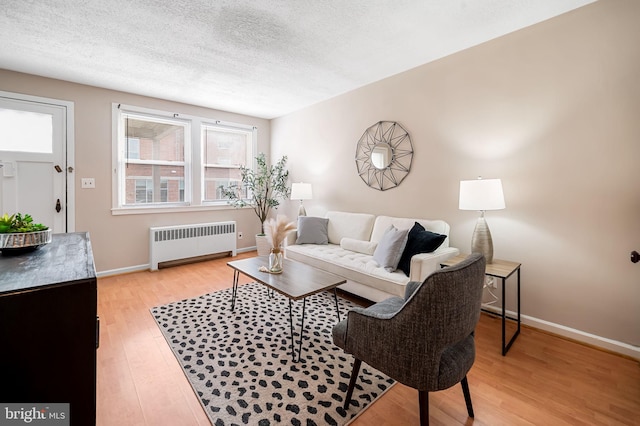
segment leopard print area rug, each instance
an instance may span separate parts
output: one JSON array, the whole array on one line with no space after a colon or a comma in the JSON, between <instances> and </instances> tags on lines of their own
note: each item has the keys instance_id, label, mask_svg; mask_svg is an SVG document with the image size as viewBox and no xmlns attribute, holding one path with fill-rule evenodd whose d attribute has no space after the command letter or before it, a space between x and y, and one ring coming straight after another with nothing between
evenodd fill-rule
<instances>
[{"instance_id":1,"label":"leopard print area rug","mask_svg":"<svg viewBox=\"0 0 640 426\"><path fill-rule=\"evenodd\" d=\"M239 286L235 310L231 312L231 288L221 291L152 308L151 312L199 399L212 424L216 426L289 424L294 425L344 425L370 404L393 384L393 380L363 363L350 406L346 411L342 408L354 359L332 343L331 329L337 322L336 306L332 291L307 297L301 358L299 362L292 361L289 313L289 299L256 283ZM302 315L302 301L292 302L294 331L297 349ZM346 318L347 312L357 305L338 297L341 318Z\"/></svg>"}]
</instances>

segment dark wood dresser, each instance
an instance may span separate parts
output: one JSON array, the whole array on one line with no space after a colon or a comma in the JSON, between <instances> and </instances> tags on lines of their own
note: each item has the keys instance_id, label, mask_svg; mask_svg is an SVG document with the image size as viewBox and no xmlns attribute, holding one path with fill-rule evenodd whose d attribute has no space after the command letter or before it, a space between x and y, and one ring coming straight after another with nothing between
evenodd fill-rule
<instances>
[{"instance_id":1,"label":"dark wood dresser","mask_svg":"<svg viewBox=\"0 0 640 426\"><path fill-rule=\"evenodd\" d=\"M0 403L69 403L71 425L94 425L96 420L96 359L99 334L97 312L97 282L92 250L88 233L53 234L52 242L33 251L17 255L0 255Z\"/></svg>"}]
</instances>

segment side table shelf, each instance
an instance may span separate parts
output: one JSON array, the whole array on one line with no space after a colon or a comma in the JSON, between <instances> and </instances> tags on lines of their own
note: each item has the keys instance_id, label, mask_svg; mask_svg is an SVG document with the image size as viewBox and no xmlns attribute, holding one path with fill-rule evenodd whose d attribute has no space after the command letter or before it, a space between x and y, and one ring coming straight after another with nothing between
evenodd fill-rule
<instances>
[{"instance_id":1,"label":"side table shelf","mask_svg":"<svg viewBox=\"0 0 640 426\"><path fill-rule=\"evenodd\" d=\"M521 329L520 300L520 272L521 264L516 262L494 259L492 263L486 265L485 275L500 279L502 292L501 310L501 314L485 309L481 309L485 312L495 315L500 315L502 324L502 355L505 356L519 334ZM515 273L517 274L517 318L506 316L506 280ZM517 322L517 329L508 342L506 342L506 319L512 320ZM468 256L461 254L441 263L441 267L445 267L454 265L465 259Z\"/></svg>"}]
</instances>

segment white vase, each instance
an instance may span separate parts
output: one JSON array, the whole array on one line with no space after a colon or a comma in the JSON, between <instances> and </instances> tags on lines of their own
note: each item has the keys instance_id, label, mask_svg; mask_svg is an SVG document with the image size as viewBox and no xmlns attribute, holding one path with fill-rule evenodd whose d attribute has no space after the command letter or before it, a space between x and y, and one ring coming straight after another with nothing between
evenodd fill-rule
<instances>
[{"instance_id":1,"label":"white vase","mask_svg":"<svg viewBox=\"0 0 640 426\"><path fill-rule=\"evenodd\" d=\"M269 255L271 250L271 246L267 239L266 235L262 235L256 234L256 246L258 254L258 256L267 256Z\"/></svg>"}]
</instances>

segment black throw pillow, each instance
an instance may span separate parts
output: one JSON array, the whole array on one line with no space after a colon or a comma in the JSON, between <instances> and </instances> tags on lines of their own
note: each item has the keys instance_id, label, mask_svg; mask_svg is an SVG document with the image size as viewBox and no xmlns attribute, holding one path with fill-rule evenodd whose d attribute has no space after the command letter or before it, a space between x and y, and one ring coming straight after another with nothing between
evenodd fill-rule
<instances>
[{"instance_id":1,"label":"black throw pillow","mask_svg":"<svg viewBox=\"0 0 640 426\"><path fill-rule=\"evenodd\" d=\"M398 265L398 269L400 269L408 276L410 276L410 272L411 258L415 255L421 253L429 253L435 251L443 243L447 236L427 231L423 226L416 222L408 234L408 240Z\"/></svg>"}]
</instances>

